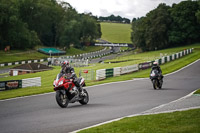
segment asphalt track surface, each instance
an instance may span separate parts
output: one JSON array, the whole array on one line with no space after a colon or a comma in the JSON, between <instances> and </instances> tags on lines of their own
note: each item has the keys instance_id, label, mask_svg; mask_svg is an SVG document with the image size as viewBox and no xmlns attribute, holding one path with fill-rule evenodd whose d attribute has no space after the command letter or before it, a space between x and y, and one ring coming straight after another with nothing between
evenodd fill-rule
<instances>
[{"instance_id":1,"label":"asphalt track surface","mask_svg":"<svg viewBox=\"0 0 200 133\"><path fill-rule=\"evenodd\" d=\"M69 104L68 108L63 109L58 106L55 100L55 93L48 94L8 100L0 101L0 132L3 133L47 133L65 133L69 132L86 127L117 118L140 113L144 111L148 110L160 105L165 104L172 101L180 98L192 92L200 87L200 60L195 63L178 72L164 77L163 89L159 90L154 90L151 83L149 79L135 80L113 83L90 87L86 88L90 96L90 100L88 105L81 105L78 103L73 104Z\"/></svg>"}]
</instances>

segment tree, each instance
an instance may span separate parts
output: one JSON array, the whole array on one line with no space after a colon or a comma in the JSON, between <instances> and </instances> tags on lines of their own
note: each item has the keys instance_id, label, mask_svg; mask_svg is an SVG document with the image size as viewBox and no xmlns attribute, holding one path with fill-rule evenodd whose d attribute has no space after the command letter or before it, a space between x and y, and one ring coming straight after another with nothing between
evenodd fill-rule
<instances>
[{"instance_id":1,"label":"tree","mask_svg":"<svg viewBox=\"0 0 200 133\"><path fill-rule=\"evenodd\" d=\"M198 24L200 24L200 0L198 2L198 8L199 6L198 10L195 15L197 18Z\"/></svg>"},{"instance_id":2,"label":"tree","mask_svg":"<svg viewBox=\"0 0 200 133\"><path fill-rule=\"evenodd\" d=\"M139 47L144 51L159 49L165 48L168 47L168 29L171 22L170 16L168 10L171 7L169 7L164 4L160 4L156 9L149 12L146 17L141 18L137 20L135 18L134 21L132 23L132 31L133 29L132 36L131 36L133 44L134 44Z\"/></svg>"},{"instance_id":3,"label":"tree","mask_svg":"<svg viewBox=\"0 0 200 133\"><path fill-rule=\"evenodd\" d=\"M200 26L197 22L197 18L195 15L197 12L199 8L197 1L182 1L181 3L173 5L170 11L170 15L172 18L172 24L170 28L169 35L169 41L171 45L178 45L189 44L195 42L199 39L200 35Z\"/></svg>"},{"instance_id":4,"label":"tree","mask_svg":"<svg viewBox=\"0 0 200 133\"><path fill-rule=\"evenodd\" d=\"M79 22L75 20L70 20L72 21L69 21L67 25L66 24L64 28L63 26L63 31L61 36L60 39L61 46L66 46L67 48L71 48L69 47L71 43L72 44L73 44L78 47L80 46L80 31L81 33L80 28L81 28L80 26L80 22Z\"/></svg>"},{"instance_id":5,"label":"tree","mask_svg":"<svg viewBox=\"0 0 200 133\"><path fill-rule=\"evenodd\" d=\"M165 4L160 4L156 9L151 11L151 12L147 14L147 23L148 23L147 27L145 31L145 40L146 46L148 50L162 49L168 47L168 30L170 26L171 22L170 14L169 14L168 10L170 7Z\"/></svg>"},{"instance_id":6,"label":"tree","mask_svg":"<svg viewBox=\"0 0 200 133\"><path fill-rule=\"evenodd\" d=\"M12 47L11 48L23 49L28 48L32 48L36 45L40 43L39 38L38 40L37 34L33 31L29 30L27 24L23 22L20 18L19 11L19 3L17 3L17 1L12 0L8 1L4 0L1 0L0 7L1 7L0 14L1 15L0 20L0 27L1 31L0 35L1 49L8 45Z\"/></svg>"},{"instance_id":7,"label":"tree","mask_svg":"<svg viewBox=\"0 0 200 133\"><path fill-rule=\"evenodd\" d=\"M199 1L182 1L181 3L177 4L173 4L172 7L166 6L165 4L161 4L155 9L149 12L145 17L138 19L133 18L132 25L132 30L133 30L131 38L133 43L144 51L149 50L161 49L169 47L187 44L189 44L200 41L200 26L199 19L200 17L199 12L200 8Z\"/></svg>"},{"instance_id":8,"label":"tree","mask_svg":"<svg viewBox=\"0 0 200 133\"><path fill-rule=\"evenodd\" d=\"M40 39L43 44L48 46L52 46L54 43L55 38L53 33L54 29L55 31L54 26L55 25L54 20L53 22L55 16L52 15L54 15L56 11L55 8L55 4L53 1L45 0L21 0L20 3L20 9L19 7L20 12L20 16L24 22L26 22L31 30L33 30L36 32ZM58 16L60 15L58 14L57 14Z\"/></svg>"},{"instance_id":9,"label":"tree","mask_svg":"<svg viewBox=\"0 0 200 133\"><path fill-rule=\"evenodd\" d=\"M100 16L99 19L99 21L108 21L113 22L124 23L128 23L129 24L130 23L130 19L126 18L122 18L122 17L118 15L119 16L116 16L112 14L113 15L107 16L109 17L104 17Z\"/></svg>"},{"instance_id":10,"label":"tree","mask_svg":"<svg viewBox=\"0 0 200 133\"><path fill-rule=\"evenodd\" d=\"M92 42L97 38L101 36L101 30L100 25L97 21L97 17L92 16L92 14L79 14L69 3L65 2L59 2L58 4L56 0L17 0L19 1L11 0L1 0L0 7L0 31L1 29L0 37L0 44L1 42L0 48L3 49L6 45L10 45L14 48L31 48L38 44L42 44L46 46L64 46L69 47L70 44L74 44L77 47L84 47L80 44L84 44L81 42Z\"/></svg>"},{"instance_id":11,"label":"tree","mask_svg":"<svg viewBox=\"0 0 200 133\"><path fill-rule=\"evenodd\" d=\"M82 44L84 43L93 42L94 42L96 38L100 38L101 37L100 24L96 22L98 21L92 17L91 14L84 14L79 18L81 18L80 21L82 25L81 32L81 39L80 37Z\"/></svg>"},{"instance_id":12,"label":"tree","mask_svg":"<svg viewBox=\"0 0 200 133\"><path fill-rule=\"evenodd\" d=\"M144 35L145 37L145 32L147 25L146 20L147 18L145 17L143 17L137 20L132 22L132 30L133 32L131 34L131 39L133 43L134 46L135 44L135 46L140 48L144 51L146 51L146 46L145 39Z\"/></svg>"}]
</instances>

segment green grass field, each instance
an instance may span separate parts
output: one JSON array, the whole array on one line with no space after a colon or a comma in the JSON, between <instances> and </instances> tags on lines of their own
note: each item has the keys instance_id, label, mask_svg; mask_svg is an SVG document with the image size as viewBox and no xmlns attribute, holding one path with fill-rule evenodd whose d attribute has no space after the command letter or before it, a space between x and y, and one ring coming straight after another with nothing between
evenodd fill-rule
<instances>
[{"instance_id":1,"label":"green grass field","mask_svg":"<svg viewBox=\"0 0 200 133\"><path fill-rule=\"evenodd\" d=\"M100 126L85 130L78 132L81 133L199 133L200 131L200 127L199 125L200 121L199 112L200 114L200 109L193 109L195 110L183 111L179 112L179 111L171 113L158 114L154 115L146 115L133 117L129 118L125 118L119 121L111 122L113 123L105 124Z\"/></svg>"},{"instance_id":2,"label":"green grass field","mask_svg":"<svg viewBox=\"0 0 200 133\"><path fill-rule=\"evenodd\" d=\"M101 28L102 32L103 33L101 38L110 42L115 43L131 43L131 24L127 24L113 23L106 23L102 22L101 24Z\"/></svg>"}]
</instances>

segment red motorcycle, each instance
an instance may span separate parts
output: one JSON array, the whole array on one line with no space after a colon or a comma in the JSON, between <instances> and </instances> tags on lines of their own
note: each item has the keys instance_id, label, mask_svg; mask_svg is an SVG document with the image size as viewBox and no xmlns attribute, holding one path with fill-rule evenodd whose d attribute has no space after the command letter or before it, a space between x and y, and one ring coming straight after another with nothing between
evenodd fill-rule
<instances>
[{"instance_id":1,"label":"red motorcycle","mask_svg":"<svg viewBox=\"0 0 200 133\"><path fill-rule=\"evenodd\" d=\"M87 104L89 100L89 96L87 91L84 88L83 90L85 94L84 96L81 96L79 91L77 87L75 85L73 81L74 80L70 74L66 74L62 75L63 74L58 74L55 80L54 81L53 85L56 92L56 100L58 104L61 108L65 108L67 107L69 103L73 103L78 102L83 105ZM85 82L84 78L77 78L79 84L83 87L85 86Z\"/></svg>"}]
</instances>

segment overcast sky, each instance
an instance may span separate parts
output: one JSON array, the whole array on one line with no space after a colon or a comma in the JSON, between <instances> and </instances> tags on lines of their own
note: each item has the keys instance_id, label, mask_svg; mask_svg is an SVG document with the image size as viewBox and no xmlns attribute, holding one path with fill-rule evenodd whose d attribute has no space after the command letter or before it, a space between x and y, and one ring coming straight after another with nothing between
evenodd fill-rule
<instances>
[{"instance_id":1,"label":"overcast sky","mask_svg":"<svg viewBox=\"0 0 200 133\"><path fill-rule=\"evenodd\" d=\"M125 17L130 19L131 21L135 16L135 18L145 16L149 11L154 9L161 3L166 3L166 4L171 6L174 3L178 3L184 0L60 0L67 2L71 4L73 8L75 8L78 12L79 13L87 13L91 12L94 15L99 17L100 16L105 16L103 17L109 16L112 14L116 15L114 16L120 15L121 17Z\"/></svg>"}]
</instances>

